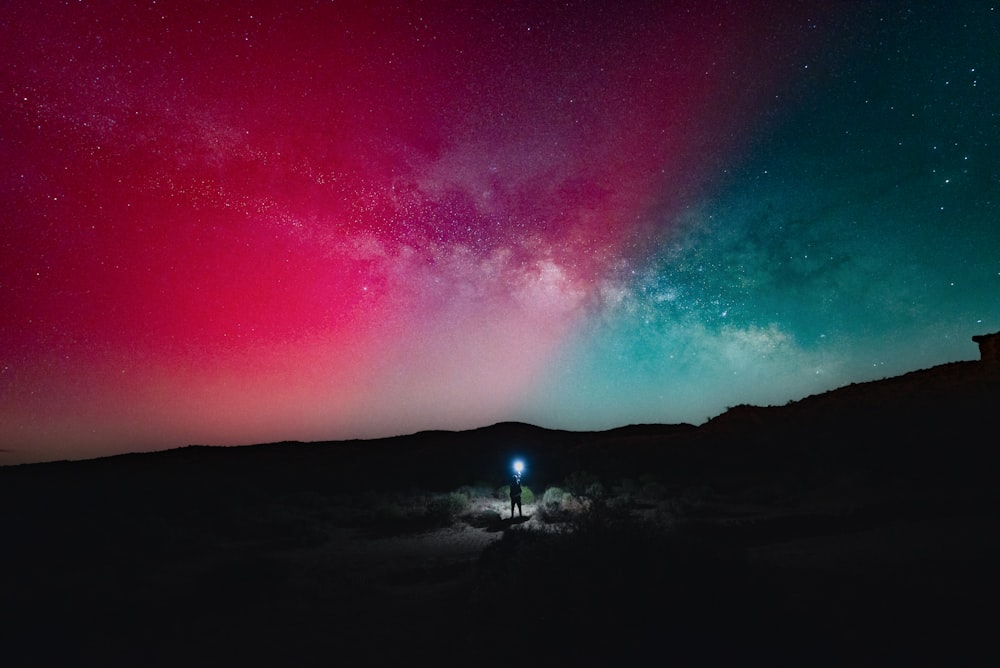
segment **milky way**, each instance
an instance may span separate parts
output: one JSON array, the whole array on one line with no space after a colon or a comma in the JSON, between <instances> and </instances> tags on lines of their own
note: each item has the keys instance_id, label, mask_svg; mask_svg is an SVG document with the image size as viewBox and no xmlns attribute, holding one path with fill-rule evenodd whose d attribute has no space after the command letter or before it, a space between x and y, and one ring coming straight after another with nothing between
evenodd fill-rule
<instances>
[{"instance_id":1,"label":"milky way","mask_svg":"<svg viewBox=\"0 0 1000 668\"><path fill-rule=\"evenodd\" d=\"M996 41L1000 10L975 2L919 3L422 3L416 2L98 3L12 2L0 19L2 224L0 280L0 463L86 457L187 445L365 438L520 420L558 429L603 429L636 422L701 423L737 403L780 404L831 388L979 355L971 335L1000 330L1000 128Z\"/></svg>"}]
</instances>

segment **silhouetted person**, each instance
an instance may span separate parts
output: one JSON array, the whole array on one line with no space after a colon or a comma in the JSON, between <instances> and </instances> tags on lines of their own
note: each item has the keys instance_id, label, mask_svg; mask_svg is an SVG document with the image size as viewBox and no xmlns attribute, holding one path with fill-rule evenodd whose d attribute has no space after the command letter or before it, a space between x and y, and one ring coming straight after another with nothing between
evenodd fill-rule
<instances>
[{"instance_id":1,"label":"silhouetted person","mask_svg":"<svg viewBox=\"0 0 1000 668\"><path fill-rule=\"evenodd\" d=\"M521 499L522 491L520 483L520 476L515 475L512 480L509 489L511 501L511 517L513 520L515 505L517 509L519 517L523 517L521 509Z\"/></svg>"}]
</instances>

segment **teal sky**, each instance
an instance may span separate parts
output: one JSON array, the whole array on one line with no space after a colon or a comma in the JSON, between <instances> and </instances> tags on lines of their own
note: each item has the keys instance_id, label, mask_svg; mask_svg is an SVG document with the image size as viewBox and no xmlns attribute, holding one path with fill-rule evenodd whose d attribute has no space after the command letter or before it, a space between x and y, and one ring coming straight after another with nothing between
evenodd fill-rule
<instances>
[{"instance_id":1,"label":"teal sky","mask_svg":"<svg viewBox=\"0 0 1000 668\"><path fill-rule=\"evenodd\" d=\"M742 160L728 164L713 189L677 215L680 225L642 262L625 264L603 290L595 314L560 360L552 384L530 398L539 415L562 414L562 426L577 425L582 406L586 425L603 428L628 419L702 422L739 403L779 404L847 384L891 376L947 362L979 358L972 335L1000 330L1000 101L995 42L999 11L976 3L949 3L938 6L873 3L849 21L816 29L823 46L801 62L795 83L776 97L773 111Z\"/></svg>"},{"instance_id":2,"label":"teal sky","mask_svg":"<svg viewBox=\"0 0 1000 668\"><path fill-rule=\"evenodd\" d=\"M605 429L632 423L702 423L737 404L778 405L842 386L979 356L971 336L1000 331L1000 9L981 2L663 2L260 2L243 3L8 3L0 20L0 54L5 62L0 117L0 465L186 446L373 438L433 429L470 429L512 419L564 429Z\"/></svg>"}]
</instances>

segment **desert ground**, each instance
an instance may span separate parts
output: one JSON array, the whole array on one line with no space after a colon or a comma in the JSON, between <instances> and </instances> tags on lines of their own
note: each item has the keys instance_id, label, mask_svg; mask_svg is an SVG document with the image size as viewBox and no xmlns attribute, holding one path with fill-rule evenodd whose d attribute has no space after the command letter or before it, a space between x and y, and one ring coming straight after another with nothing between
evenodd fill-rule
<instances>
[{"instance_id":1,"label":"desert ground","mask_svg":"<svg viewBox=\"0 0 1000 668\"><path fill-rule=\"evenodd\" d=\"M780 408L738 407L706 425L637 425L608 432L572 433L510 423L468 432L432 432L374 442L289 443L227 448L191 447L83 461L0 467L0 614L4 666L375 666L466 662L474 665L879 666L993 666L999 658L995 642L998 549L995 438L996 376L971 365L955 365L910 377L857 386ZM523 516L511 519L505 483L513 454L528 461Z\"/></svg>"}]
</instances>

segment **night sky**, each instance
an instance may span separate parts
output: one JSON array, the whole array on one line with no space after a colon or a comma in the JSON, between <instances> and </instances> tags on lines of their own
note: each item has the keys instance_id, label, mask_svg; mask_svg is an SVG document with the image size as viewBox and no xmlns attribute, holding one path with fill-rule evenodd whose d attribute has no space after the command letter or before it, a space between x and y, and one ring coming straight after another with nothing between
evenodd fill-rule
<instances>
[{"instance_id":1,"label":"night sky","mask_svg":"<svg viewBox=\"0 0 1000 668\"><path fill-rule=\"evenodd\" d=\"M550 428L593 430L638 423L702 423L737 404L781 404L829 389L979 356L972 335L1000 331L1000 6L961 0L934 2L110 2L13 0L0 15L0 313L0 464L83 458L188 445L369 438L519 420Z\"/></svg>"}]
</instances>

